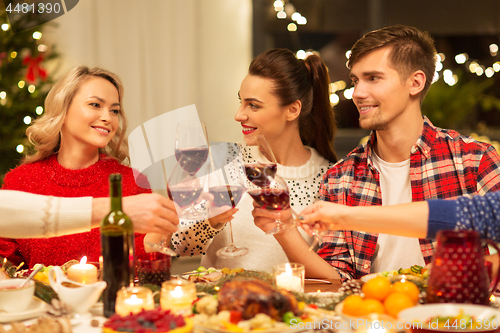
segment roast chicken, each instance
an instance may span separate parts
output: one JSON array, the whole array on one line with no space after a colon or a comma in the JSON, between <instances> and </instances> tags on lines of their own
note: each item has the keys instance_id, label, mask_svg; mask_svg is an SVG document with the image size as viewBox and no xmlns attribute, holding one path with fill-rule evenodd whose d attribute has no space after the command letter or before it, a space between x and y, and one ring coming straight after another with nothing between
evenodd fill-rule
<instances>
[{"instance_id":1,"label":"roast chicken","mask_svg":"<svg viewBox=\"0 0 500 333\"><path fill-rule=\"evenodd\" d=\"M275 289L271 285L259 280L233 280L225 283L220 290L218 294L218 312L225 310L242 311L242 319L246 320L253 318L256 314L261 313L266 314L276 320L281 321L284 314L290 311L297 315L298 313L298 303L294 295L288 291Z\"/></svg>"}]
</instances>

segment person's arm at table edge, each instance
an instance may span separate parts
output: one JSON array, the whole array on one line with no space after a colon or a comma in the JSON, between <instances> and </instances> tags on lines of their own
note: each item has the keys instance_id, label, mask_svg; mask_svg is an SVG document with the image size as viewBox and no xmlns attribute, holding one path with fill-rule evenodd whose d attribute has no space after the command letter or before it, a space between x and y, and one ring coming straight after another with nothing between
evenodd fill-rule
<instances>
[{"instance_id":1,"label":"person's arm at table edge","mask_svg":"<svg viewBox=\"0 0 500 333\"><path fill-rule=\"evenodd\" d=\"M454 229L456 225L457 217L458 204L457 200L429 200L427 201L416 202L387 206L347 206L325 202L318 202L304 210L301 214L307 219L303 221L312 223L315 221L322 221L331 224L330 229L335 230L354 230L367 232L393 234L402 236L434 239L436 235L437 231L444 229ZM313 213L311 207L316 206Z\"/></svg>"}]
</instances>

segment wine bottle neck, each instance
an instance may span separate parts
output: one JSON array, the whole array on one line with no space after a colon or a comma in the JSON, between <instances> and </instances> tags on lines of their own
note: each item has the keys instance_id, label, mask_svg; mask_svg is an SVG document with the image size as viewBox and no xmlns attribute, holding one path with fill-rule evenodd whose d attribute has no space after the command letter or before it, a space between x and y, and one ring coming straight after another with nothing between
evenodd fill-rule
<instances>
[{"instance_id":1,"label":"wine bottle neck","mask_svg":"<svg viewBox=\"0 0 500 333\"><path fill-rule=\"evenodd\" d=\"M118 180L112 180L110 186L111 210L112 211L121 211L122 209L122 189L121 182Z\"/></svg>"}]
</instances>

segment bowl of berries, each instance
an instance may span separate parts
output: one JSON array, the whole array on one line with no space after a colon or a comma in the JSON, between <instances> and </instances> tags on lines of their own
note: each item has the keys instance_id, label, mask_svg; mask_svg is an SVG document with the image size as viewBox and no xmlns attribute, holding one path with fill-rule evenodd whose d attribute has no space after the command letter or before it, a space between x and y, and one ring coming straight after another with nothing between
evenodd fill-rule
<instances>
[{"instance_id":1,"label":"bowl of berries","mask_svg":"<svg viewBox=\"0 0 500 333\"><path fill-rule=\"evenodd\" d=\"M134 332L184 333L192 332L193 326L191 319L185 318L181 315L178 315L168 310L164 311L159 308L152 310L144 310L138 313L121 316L117 314L110 317L103 325L103 333Z\"/></svg>"}]
</instances>

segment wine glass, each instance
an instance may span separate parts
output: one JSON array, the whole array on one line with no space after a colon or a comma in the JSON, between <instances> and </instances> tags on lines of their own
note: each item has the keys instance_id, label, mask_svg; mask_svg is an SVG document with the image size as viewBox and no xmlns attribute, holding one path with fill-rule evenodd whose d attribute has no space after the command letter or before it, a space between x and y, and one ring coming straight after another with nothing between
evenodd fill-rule
<instances>
[{"instance_id":1,"label":"wine glass","mask_svg":"<svg viewBox=\"0 0 500 333\"><path fill-rule=\"evenodd\" d=\"M276 227L271 230L266 232L268 234L275 234L281 232L287 227L296 225L295 222L298 216L291 207L290 204L289 190L286 181L276 174L273 176L265 176L265 181L261 180L267 185L262 187L254 186L248 189L248 193L255 201L258 205L265 209L278 211L285 210L289 210L292 215L292 219L291 222L284 222L280 219L276 219Z\"/></svg>"},{"instance_id":2,"label":"wine glass","mask_svg":"<svg viewBox=\"0 0 500 333\"><path fill-rule=\"evenodd\" d=\"M237 206L246 190L245 181L242 174L244 169L242 156L239 147L236 143L229 143L223 142L218 144L212 144L210 148L212 170L214 170L210 175L209 188L209 192L213 197L212 204L209 215L215 216ZM245 247L235 247L232 226L232 221L228 221L229 225L230 244L220 249L216 252L217 256L223 258L232 258L246 255L250 251Z\"/></svg>"},{"instance_id":3,"label":"wine glass","mask_svg":"<svg viewBox=\"0 0 500 333\"><path fill-rule=\"evenodd\" d=\"M249 146L257 146L265 161L263 162L249 163L245 163L245 169L246 175L249 181L254 185L260 187L265 187L269 185L267 183L271 176L271 179L276 174L277 170L277 163L274 155L270 146L266 139L263 135L259 135L254 137L249 138L245 138L245 143Z\"/></svg>"},{"instance_id":4,"label":"wine glass","mask_svg":"<svg viewBox=\"0 0 500 333\"><path fill-rule=\"evenodd\" d=\"M205 123L201 122L180 122L177 127L175 146L175 155L179 165L191 178L196 179L195 175L205 163L207 159L209 150L209 142ZM200 219L207 214L196 209L194 202L178 217L186 219ZM181 194L177 188L174 195L181 195L177 198L184 203L184 201L179 199L189 200L189 195L186 191ZM178 170L176 176L187 178L183 175L181 170ZM194 195L198 192L193 192L192 195Z\"/></svg>"},{"instance_id":5,"label":"wine glass","mask_svg":"<svg viewBox=\"0 0 500 333\"><path fill-rule=\"evenodd\" d=\"M169 198L175 202L177 214L180 220L177 232L181 233L187 230L191 225L207 218L207 213L202 204L199 205L199 209L193 208L199 214L199 219L192 219L190 213L186 207L195 207L194 205L198 200L202 194L207 171L204 167L200 173L200 177L196 177L196 173L192 175L181 166L195 163L186 155L181 155L172 172L168 180L167 190ZM175 256L178 254L170 248L170 240L163 236L158 243L153 243L146 241L144 243L153 250L171 256ZM184 219L187 215L188 219Z\"/></svg>"},{"instance_id":6,"label":"wine glass","mask_svg":"<svg viewBox=\"0 0 500 333\"><path fill-rule=\"evenodd\" d=\"M181 167L193 177L200 169L207 159L208 154L209 142L205 123L201 122L180 122L177 127L175 146L175 156ZM186 156L190 159L181 159L182 156Z\"/></svg>"},{"instance_id":7,"label":"wine glass","mask_svg":"<svg viewBox=\"0 0 500 333\"><path fill-rule=\"evenodd\" d=\"M202 205L195 206L203 191L205 181L208 177L206 168L202 168L199 172L198 177L190 171L186 171L185 165L193 165L198 162L198 158L185 155L180 155L177 163L175 166L173 171L168 179L168 189L169 197L177 204L176 208L179 219L186 220L203 220L207 218L207 212L204 206Z\"/></svg>"},{"instance_id":8,"label":"wine glass","mask_svg":"<svg viewBox=\"0 0 500 333\"><path fill-rule=\"evenodd\" d=\"M315 225L312 227L312 231L313 241L310 246L308 250L309 251L313 251L317 245L319 245L322 240L323 236L327 235L328 229L324 230L319 225Z\"/></svg>"},{"instance_id":9,"label":"wine glass","mask_svg":"<svg viewBox=\"0 0 500 333\"><path fill-rule=\"evenodd\" d=\"M276 175L277 169L277 163L273 152L266 139L263 135L259 135L248 138L245 138L245 143L249 146L254 146L258 147L259 151L263 158L258 159L265 162L247 163L245 165L245 172L249 182L248 187L248 192L254 199L254 200L260 204L256 198L261 198L266 196L266 188L267 190ZM282 230L282 223L280 219L276 219L276 228L273 229L267 232L267 234L273 234ZM267 209L273 209L269 207L275 207L274 209L278 209L277 203L273 205L266 205ZM267 191L268 194L276 192ZM288 196L288 188L286 192ZM262 202L263 198L259 201ZM254 194L253 196L250 191Z\"/></svg>"}]
</instances>

